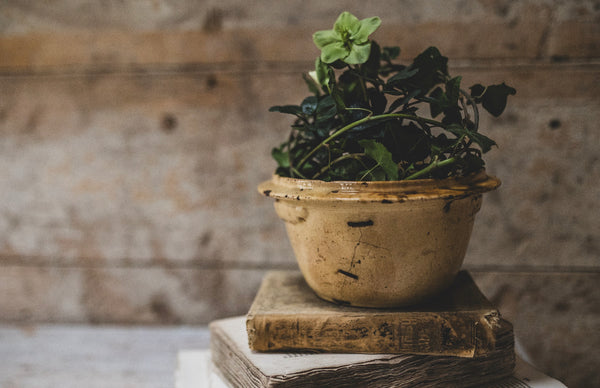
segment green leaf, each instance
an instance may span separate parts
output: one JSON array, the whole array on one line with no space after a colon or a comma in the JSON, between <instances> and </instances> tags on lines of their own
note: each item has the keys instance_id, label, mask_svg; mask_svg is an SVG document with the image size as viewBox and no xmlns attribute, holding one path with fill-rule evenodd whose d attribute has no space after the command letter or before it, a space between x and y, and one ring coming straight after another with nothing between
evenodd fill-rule
<instances>
[{"instance_id":1,"label":"green leaf","mask_svg":"<svg viewBox=\"0 0 600 388\"><path fill-rule=\"evenodd\" d=\"M485 91L486 88L480 84L476 84L470 87L471 92L471 96L472 98L477 100L478 99L482 96Z\"/></svg>"},{"instance_id":2,"label":"green leaf","mask_svg":"<svg viewBox=\"0 0 600 388\"><path fill-rule=\"evenodd\" d=\"M381 114L384 112L387 105L387 100L384 94L380 92L374 88L368 88L367 92L369 100L373 113L377 115Z\"/></svg>"},{"instance_id":3,"label":"green leaf","mask_svg":"<svg viewBox=\"0 0 600 388\"><path fill-rule=\"evenodd\" d=\"M480 146L483 153L490 151L492 147L496 145L496 142L481 133L469 131L469 138L474 142Z\"/></svg>"},{"instance_id":4,"label":"green leaf","mask_svg":"<svg viewBox=\"0 0 600 388\"><path fill-rule=\"evenodd\" d=\"M300 117L304 117L303 116L302 108L300 106L292 105L284 105L282 106L273 106L269 108L270 113L271 112L278 112L288 114L292 114Z\"/></svg>"},{"instance_id":5,"label":"green leaf","mask_svg":"<svg viewBox=\"0 0 600 388\"><path fill-rule=\"evenodd\" d=\"M341 35L347 32L353 31L354 32L358 32L361 24L358 18L350 13L351 12L343 11L338 17L334 25L334 31Z\"/></svg>"},{"instance_id":6,"label":"green leaf","mask_svg":"<svg viewBox=\"0 0 600 388\"><path fill-rule=\"evenodd\" d=\"M370 53L368 59L361 67L361 72L365 76L374 80L378 78L381 64L381 50L379 46L376 42L371 42Z\"/></svg>"},{"instance_id":7,"label":"green leaf","mask_svg":"<svg viewBox=\"0 0 600 388\"><path fill-rule=\"evenodd\" d=\"M318 31L313 34L313 41L318 48L321 49L326 46L340 41L340 36L336 31L330 30L324 30L322 31Z\"/></svg>"},{"instance_id":8,"label":"green leaf","mask_svg":"<svg viewBox=\"0 0 600 388\"><path fill-rule=\"evenodd\" d=\"M271 152L271 154L273 158L278 163L279 167L285 168L289 168L290 167L289 158L289 154L288 152L284 152L281 148L273 148Z\"/></svg>"},{"instance_id":9,"label":"green leaf","mask_svg":"<svg viewBox=\"0 0 600 388\"><path fill-rule=\"evenodd\" d=\"M388 113L395 111L396 109L402 105L406 104L415 97L421 93L421 90L417 89L412 91L407 95L402 98L398 98L393 102L392 103L388 109ZM390 93L388 92L388 94L392 94Z\"/></svg>"},{"instance_id":10,"label":"green leaf","mask_svg":"<svg viewBox=\"0 0 600 388\"><path fill-rule=\"evenodd\" d=\"M316 71L317 79L320 85L325 86L329 84L330 80L330 76L329 67L322 61L320 57L318 57L315 62L315 69Z\"/></svg>"},{"instance_id":11,"label":"green leaf","mask_svg":"<svg viewBox=\"0 0 600 388\"><path fill-rule=\"evenodd\" d=\"M488 86L482 98L482 106L489 112L494 116L497 117L501 115L505 108L507 103L507 99L509 95L515 95L517 91L513 88L508 86L504 83L498 85L494 85Z\"/></svg>"},{"instance_id":12,"label":"green leaf","mask_svg":"<svg viewBox=\"0 0 600 388\"><path fill-rule=\"evenodd\" d=\"M447 108L448 102L448 98L446 94L441 88L442 87L438 87L432 91L429 97L430 97L429 101L430 105L430 113L433 118L437 117L441 113Z\"/></svg>"},{"instance_id":13,"label":"green leaf","mask_svg":"<svg viewBox=\"0 0 600 388\"><path fill-rule=\"evenodd\" d=\"M400 81L405 80L410 78L419 72L418 68L411 69L407 68L402 69L393 76L388 79L387 84L389 85L393 85L399 82Z\"/></svg>"},{"instance_id":14,"label":"green leaf","mask_svg":"<svg viewBox=\"0 0 600 388\"><path fill-rule=\"evenodd\" d=\"M492 147L497 144L493 140L486 136L480 133L472 131L458 124L453 124L446 127L446 130L452 133L458 137L466 136L474 142L480 146L482 152L485 153L491 150Z\"/></svg>"},{"instance_id":15,"label":"green leaf","mask_svg":"<svg viewBox=\"0 0 600 388\"><path fill-rule=\"evenodd\" d=\"M332 96L328 95L319 100L317 107L317 121L325 121L330 119L334 117L337 113L337 108L334 100Z\"/></svg>"},{"instance_id":16,"label":"green leaf","mask_svg":"<svg viewBox=\"0 0 600 388\"><path fill-rule=\"evenodd\" d=\"M377 142L373 140L367 139L359 140L359 144L365 149L365 153L370 157L376 161L379 166L381 166L388 178L388 180L398 180L398 169L392 158L392 155L383 144Z\"/></svg>"},{"instance_id":17,"label":"green leaf","mask_svg":"<svg viewBox=\"0 0 600 388\"><path fill-rule=\"evenodd\" d=\"M327 45L321 48L321 55L320 57L323 62L327 63L331 63L344 58L349 54L349 51L344 45L341 41L338 41Z\"/></svg>"},{"instance_id":18,"label":"green leaf","mask_svg":"<svg viewBox=\"0 0 600 388\"><path fill-rule=\"evenodd\" d=\"M302 102L301 106L303 114L309 116L313 115L316 111L318 102L318 98L315 96L310 96L306 98Z\"/></svg>"},{"instance_id":19,"label":"green leaf","mask_svg":"<svg viewBox=\"0 0 600 388\"><path fill-rule=\"evenodd\" d=\"M360 44L366 42L368 39L369 35L373 33L380 26L381 22L380 17L372 17L361 20L358 30L350 37L355 43Z\"/></svg>"},{"instance_id":20,"label":"green leaf","mask_svg":"<svg viewBox=\"0 0 600 388\"><path fill-rule=\"evenodd\" d=\"M382 59L386 61L390 61L395 59L399 56L400 52L400 48L396 46L392 47L384 47L382 53Z\"/></svg>"},{"instance_id":21,"label":"green leaf","mask_svg":"<svg viewBox=\"0 0 600 388\"><path fill-rule=\"evenodd\" d=\"M360 64L364 63L368 60L371 49L371 43L366 43L364 44L354 44L351 49L349 53L343 60L348 64Z\"/></svg>"},{"instance_id":22,"label":"green leaf","mask_svg":"<svg viewBox=\"0 0 600 388\"><path fill-rule=\"evenodd\" d=\"M448 98L449 103L453 105L457 105L460 95L460 84L462 79L461 75L453 78L446 82L446 95Z\"/></svg>"},{"instance_id":23,"label":"green leaf","mask_svg":"<svg viewBox=\"0 0 600 388\"><path fill-rule=\"evenodd\" d=\"M434 47L430 47L417 56L409 68L419 70L417 74L411 78L411 82L414 83L416 88L421 88L426 94L434 85L444 82L448 74L447 64L448 58L441 55L438 49Z\"/></svg>"}]
</instances>

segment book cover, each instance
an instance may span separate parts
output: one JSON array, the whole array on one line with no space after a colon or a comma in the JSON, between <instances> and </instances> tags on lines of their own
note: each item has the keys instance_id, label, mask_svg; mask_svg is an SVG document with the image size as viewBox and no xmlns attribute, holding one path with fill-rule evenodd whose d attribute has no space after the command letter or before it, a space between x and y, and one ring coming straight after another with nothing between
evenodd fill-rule
<instances>
[{"instance_id":1,"label":"book cover","mask_svg":"<svg viewBox=\"0 0 600 388\"><path fill-rule=\"evenodd\" d=\"M379 353L396 354L405 353L431 355L448 355L462 357L480 357L495 351L499 337L512 337L512 325L501 317L499 312L480 291L468 272L461 271L450 288L429 302L403 309L369 309L337 305L320 299L308 286L299 271L270 271L265 277L247 316L247 329L250 348L257 351L279 351L310 350L341 353Z\"/></svg>"},{"instance_id":2,"label":"book cover","mask_svg":"<svg viewBox=\"0 0 600 388\"><path fill-rule=\"evenodd\" d=\"M467 387L480 386L505 379L513 374L515 359L512 343L512 336L499 336L495 350L485 357L469 358L438 356L386 354L318 353L264 353L252 351L248 345L245 327L245 317L236 317L212 322L210 326L211 336L210 346L213 363L219 374L231 387L257 388L272 387L305 387L318 386L386 388L395 387L425 387L442 385L446 387Z\"/></svg>"}]
</instances>

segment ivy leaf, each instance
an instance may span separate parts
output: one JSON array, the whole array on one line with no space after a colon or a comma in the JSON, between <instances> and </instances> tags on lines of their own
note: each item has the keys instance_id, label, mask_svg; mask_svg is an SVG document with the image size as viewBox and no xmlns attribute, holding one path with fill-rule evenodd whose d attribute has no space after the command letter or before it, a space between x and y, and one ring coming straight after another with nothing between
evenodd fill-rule
<instances>
[{"instance_id":1,"label":"ivy leaf","mask_svg":"<svg viewBox=\"0 0 600 388\"><path fill-rule=\"evenodd\" d=\"M496 117L500 116L506 107L508 95L516 95L516 90L504 83L497 85L491 85L486 88L479 84L477 84L471 87L471 94L475 101L476 102L481 102L482 106L491 114Z\"/></svg>"},{"instance_id":2,"label":"ivy leaf","mask_svg":"<svg viewBox=\"0 0 600 388\"><path fill-rule=\"evenodd\" d=\"M396 46L392 47L384 47L382 53L381 58L386 61L389 62L395 59L399 56L400 52L400 48Z\"/></svg>"},{"instance_id":3,"label":"ivy leaf","mask_svg":"<svg viewBox=\"0 0 600 388\"><path fill-rule=\"evenodd\" d=\"M417 87L427 92L435 85L443 82L448 75L448 67L447 69L448 58L442 55L436 47L430 47L415 58L412 64L409 68L420 70L410 79Z\"/></svg>"},{"instance_id":4,"label":"ivy leaf","mask_svg":"<svg viewBox=\"0 0 600 388\"><path fill-rule=\"evenodd\" d=\"M492 147L496 145L496 142L491 139L488 137L480 133L476 132L468 131L469 135L468 135L471 140L480 146L483 153L490 151Z\"/></svg>"},{"instance_id":5,"label":"ivy leaf","mask_svg":"<svg viewBox=\"0 0 600 388\"><path fill-rule=\"evenodd\" d=\"M453 78L446 82L446 95L450 104L453 105L457 105L460 95L460 84L462 79L461 75Z\"/></svg>"},{"instance_id":6,"label":"ivy leaf","mask_svg":"<svg viewBox=\"0 0 600 388\"><path fill-rule=\"evenodd\" d=\"M437 117L441 113L447 108L448 102L448 98L441 88L442 87L436 87L430 95L430 113L433 118Z\"/></svg>"},{"instance_id":7,"label":"ivy leaf","mask_svg":"<svg viewBox=\"0 0 600 388\"><path fill-rule=\"evenodd\" d=\"M315 61L315 71L316 79L319 84L323 86L329 85L331 78L331 73L329 67L323 62L322 62L320 57L316 57L318 58Z\"/></svg>"},{"instance_id":8,"label":"ivy leaf","mask_svg":"<svg viewBox=\"0 0 600 388\"><path fill-rule=\"evenodd\" d=\"M475 84L469 88L471 92L471 96L477 103L481 102L481 98L484 93L486 89L485 87L480 84Z\"/></svg>"},{"instance_id":9,"label":"ivy leaf","mask_svg":"<svg viewBox=\"0 0 600 388\"><path fill-rule=\"evenodd\" d=\"M378 115L383 113L387 104L387 100L384 94L380 92L374 88L369 88L367 92L370 104L374 113L374 114Z\"/></svg>"},{"instance_id":10,"label":"ivy leaf","mask_svg":"<svg viewBox=\"0 0 600 388\"><path fill-rule=\"evenodd\" d=\"M317 108L318 98L315 96L310 96L306 98L305 98L301 104L302 111L304 115L310 116L314 114Z\"/></svg>"},{"instance_id":11,"label":"ivy leaf","mask_svg":"<svg viewBox=\"0 0 600 388\"><path fill-rule=\"evenodd\" d=\"M278 112L287 114L291 114L295 115L299 117L303 117L303 112L301 107L296 105L284 105L282 106L273 106L269 108L269 112Z\"/></svg>"},{"instance_id":12,"label":"ivy leaf","mask_svg":"<svg viewBox=\"0 0 600 388\"><path fill-rule=\"evenodd\" d=\"M368 60L360 67L365 76L374 79L378 77L380 67L381 57L381 50L378 44L374 40L371 44L370 52Z\"/></svg>"},{"instance_id":13,"label":"ivy leaf","mask_svg":"<svg viewBox=\"0 0 600 388\"><path fill-rule=\"evenodd\" d=\"M390 106L387 112L390 113L394 111L401 106L408 103L408 102L421 93L421 89L416 89L418 90L414 90L408 94L403 98L397 98ZM388 92L388 94L392 94L390 93Z\"/></svg>"},{"instance_id":14,"label":"ivy leaf","mask_svg":"<svg viewBox=\"0 0 600 388\"><path fill-rule=\"evenodd\" d=\"M446 127L446 131L447 130L457 136L457 137L466 136L470 139L475 143L479 145L483 153L490 151L492 147L496 145L495 141L484 135L477 132L472 131L458 124L453 124Z\"/></svg>"},{"instance_id":15,"label":"ivy leaf","mask_svg":"<svg viewBox=\"0 0 600 388\"><path fill-rule=\"evenodd\" d=\"M273 148L271 152L272 156L281 168L288 168L290 167L289 158L289 152L285 152L280 148Z\"/></svg>"},{"instance_id":16,"label":"ivy leaf","mask_svg":"<svg viewBox=\"0 0 600 388\"><path fill-rule=\"evenodd\" d=\"M374 141L369 139L364 139L359 141L359 144L365 149L365 153L370 157L376 161L379 166L383 169L389 180L398 180L398 169L392 158L392 155L383 144Z\"/></svg>"},{"instance_id":17,"label":"ivy leaf","mask_svg":"<svg viewBox=\"0 0 600 388\"><path fill-rule=\"evenodd\" d=\"M399 82L410 78L417 74L420 70L417 68L412 69L406 68L404 68L398 72L387 81L387 84L392 86L399 83Z\"/></svg>"},{"instance_id":18,"label":"ivy leaf","mask_svg":"<svg viewBox=\"0 0 600 388\"><path fill-rule=\"evenodd\" d=\"M316 111L317 115L317 121L319 122L328 120L334 117L337 113L337 109L335 101L331 95L327 95L326 97L320 99L317 105Z\"/></svg>"}]
</instances>

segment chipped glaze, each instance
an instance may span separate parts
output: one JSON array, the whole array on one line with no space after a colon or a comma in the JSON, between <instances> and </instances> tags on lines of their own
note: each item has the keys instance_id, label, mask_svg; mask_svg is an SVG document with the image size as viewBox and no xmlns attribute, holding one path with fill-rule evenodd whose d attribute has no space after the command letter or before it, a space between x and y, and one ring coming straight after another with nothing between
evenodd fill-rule
<instances>
[{"instance_id":1,"label":"chipped glaze","mask_svg":"<svg viewBox=\"0 0 600 388\"><path fill-rule=\"evenodd\" d=\"M407 306L422 301L449 286L462 265L476 214L480 210L483 193L497 188L501 183L498 179L482 172L468 177L439 180L424 180L389 182L328 182L276 177L258 186L261 193L275 199L275 209L280 218L285 221L287 232L301 270L309 286L323 299L346 305L383 308Z\"/></svg>"}]
</instances>

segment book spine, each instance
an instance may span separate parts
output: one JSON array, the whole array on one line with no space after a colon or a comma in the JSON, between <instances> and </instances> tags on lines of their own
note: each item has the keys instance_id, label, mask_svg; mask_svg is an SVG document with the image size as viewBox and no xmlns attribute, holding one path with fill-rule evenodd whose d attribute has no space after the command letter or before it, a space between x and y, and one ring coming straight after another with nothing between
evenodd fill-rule
<instances>
[{"instance_id":1,"label":"book spine","mask_svg":"<svg viewBox=\"0 0 600 388\"><path fill-rule=\"evenodd\" d=\"M349 316L332 318L324 315L271 315L267 316L248 315L246 323L250 348L256 351L310 351L344 353L382 353L397 354L402 353L473 357L484 356L495 349L495 340L501 327L498 311L492 310L484 313L480 312L454 314L450 313L421 313L413 319L407 314L400 316L396 314L370 314L366 317Z\"/></svg>"}]
</instances>

